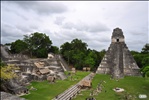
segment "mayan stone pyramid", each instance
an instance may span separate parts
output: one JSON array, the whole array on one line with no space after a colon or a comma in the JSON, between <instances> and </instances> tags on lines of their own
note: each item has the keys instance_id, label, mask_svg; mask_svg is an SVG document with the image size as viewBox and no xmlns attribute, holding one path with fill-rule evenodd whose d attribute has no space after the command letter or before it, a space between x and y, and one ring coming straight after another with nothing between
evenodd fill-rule
<instances>
[{"instance_id":1,"label":"mayan stone pyramid","mask_svg":"<svg viewBox=\"0 0 149 100\"><path fill-rule=\"evenodd\" d=\"M112 34L110 47L109 47L107 51L98 68L97 69L96 73L106 74L110 74L112 77L113 78L117 79L122 78L125 76L136 76L140 75L139 68L136 63L133 57L128 49L127 45L125 44L124 37L122 30L118 28L117 28L115 29L114 29Z\"/></svg>"}]
</instances>

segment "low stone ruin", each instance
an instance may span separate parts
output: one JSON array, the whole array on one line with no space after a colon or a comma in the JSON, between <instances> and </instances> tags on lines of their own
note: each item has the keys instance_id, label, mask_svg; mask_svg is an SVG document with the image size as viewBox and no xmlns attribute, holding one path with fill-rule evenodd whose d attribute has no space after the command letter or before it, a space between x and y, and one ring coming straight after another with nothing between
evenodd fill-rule
<instances>
[{"instance_id":1,"label":"low stone ruin","mask_svg":"<svg viewBox=\"0 0 149 100\"><path fill-rule=\"evenodd\" d=\"M55 83L55 81L56 77L54 76L48 76L47 79L50 83Z\"/></svg>"},{"instance_id":2,"label":"low stone ruin","mask_svg":"<svg viewBox=\"0 0 149 100\"><path fill-rule=\"evenodd\" d=\"M28 89L26 87L19 85L21 84L17 82L13 79L9 80L6 84L7 88L10 92L10 93L15 94L17 95L28 94Z\"/></svg>"},{"instance_id":3,"label":"low stone ruin","mask_svg":"<svg viewBox=\"0 0 149 100\"><path fill-rule=\"evenodd\" d=\"M89 67L83 67L83 71L90 71L92 69Z\"/></svg>"},{"instance_id":4,"label":"low stone ruin","mask_svg":"<svg viewBox=\"0 0 149 100\"><path fill-rule=\"evenodd\" d=\"M90 73L86 78L82 79L79 83L79 87L82 89L90 89L92 86L92 80L95 74L94 73Z\"/></svg>"},{"instance_id":5,"label":"low stone ruin","mask_svg":"<svg viewBox=\"0 0 149 100\"><path fill-rule=\"evenodd\" d=\"M113 89L113 91L118 92L123 92L125 90L122 88L117 87Z\"/></svg>"},{"instance_id":6,"label":"low stone ruin","mask_svg":"<svg viewBox=\"0 0 149 100\"><path fill-rule=\"evenodd\" d=\"M54 54L52 53L48 53L48 55L47 59L49 59L54 58Z\"/></svg>"},{"instance_id":7,"label":"low stone ruin","mask_svg":"<svg viewBox=\"0 0 149 100\"><path fill-rule=\"evenodd\" d=\"M85 87L91 88L92 84L92 81L90 80L82 80L82 83L81 81L80 85L82 88Z\"/></svg>"},{"instance_id":8,"label":"low stone ruin","mask_svg":"<svg viewBox=\"0 0 149 100\"><path fill-rule=\"evenodd\" d=\"M71 71L72 74L76 74L76 69L74 68L72 68Z\"/></svg>"},{"instance_id":9,"label":"low stone ruin","mask_svg":"<svg viewBox=\"0 0 149 100\"><path fill-rule=\"evenodd\" d=\"M11 60L17 60L21 59L24 60L30 58L26 55L20 54L12 54L9 52L9 48L6 46L1 44L0 46L1 50L1 56L2 60L6 61Z\"/></svg>"},{"instance_id":10,"label":"low stone ruin","mask_svg":"<svg viewBox=\"0 0 149 100\"><path fill-rule=\"evenodd\" d=\"M18 96L10 94L11 93L1 92L1 100L26 100L26 99L18 97Z\"/></svg>"},{"instance_id":11,"label":"low stone ruin","mask_svg":"<svg viewBox=\"0 0 149 100\"><path fill-rule=\"evenodd\" d=\"M68 66L64 60L61 56L61 55L48 54L48 58L43 59L43 58L32 59L28 58L29 59L22 58L26 56L21 56L17 54L14 55L14 57L9 53L7 51L5 47L6 46L1 45L1 50L4 52L1 52L2 57L2 61L8 65L8 64L12 64L20 68L14 71L17 75L18 77L7 82L6 83L4 86L8 91L6 92L9 92L13 94L17 94L18 95L28 93L28 91L26 87L25 86L29 84L32 81L42 81L46 80L54 82L56 79L60 79L63 80L67 78L65 74L64 75L64 71L68 71L70 70ZM50 79L50 77L53 77L53 79Z\"/></svg>"}]
</instances>

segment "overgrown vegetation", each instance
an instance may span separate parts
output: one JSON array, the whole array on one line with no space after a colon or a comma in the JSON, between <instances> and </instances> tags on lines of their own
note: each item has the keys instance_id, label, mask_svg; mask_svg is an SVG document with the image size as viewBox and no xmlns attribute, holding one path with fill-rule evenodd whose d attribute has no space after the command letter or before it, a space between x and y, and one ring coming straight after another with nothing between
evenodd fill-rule
<instances>
[{"instance_id":1,"label":"overgrown vegetation","mask_svg":"<svg viewBox=\"0 0 149 100\"><path fill-rule=\"evenodd\" d=\"M8 66L4 66L2 67L1 65L0 70L1 70L0 75L0 79L2 80L6 80L11 79L15 77L17 77L17 76L14 71L14 70L19 69L13 65L6 65Z\"/></svg>"},{"instance_id":2,"label":"overgrown vegetation","mask_svg":"<svg viewBox=\"0 0 149 100\"><path fill-rule=\"evenodd\" d=\"M1 81L4 80L8 80L18 76L16 74L14 71L19 68L13 65L15 64L11 64L7 65L1 60L0 61L0 79Z\"/></svg>"},{"instance_id":3,"label":"overgrown vegetation","mask_svg":"<svg viewBox=\"0 0 149 100\"><path fill-rule=\"evenodd\" d=\"M27 54L28 56L33 57L43 58L47 57L47 55L51 49L51 46L52 48L52 49L54 53L58 51L54 51L55 50L56 50L58 49L54 46L52 47L52 42L49 37L48 35L47 37L47 35L43 33L36 32L34 33L33 33L29 35L24 35L24 36L23 40L21 40L19 39L14 42L5 44L8 45L10 45L11 50L9 51L14 54L17 53Z\"/></svg>"},{"instance_id":4,"label":"overgrown vegetation","mask_svg":"<svg viewBox=\"0 0 149 100\"><path fill-rule=\"evenodd\" d=\"M97 52L99 51L89 49L89 47L87 50L87 44L84 42L81 41L83 40L75 39L73 40L69 43L70 42L67 42L62 45L61 44L61 48L60 51L63 56L68 63L69 64L74 66L75 68L80 69L82 70L84 66L85 67L89 67L93 70L96 70L97 67L101 61L106 51L104 50L100 51L102 52Z\"/></svg>"},{"instance_id":5,"label":"overgrown vegetation","mask_svg":"<svg viewBox=\"0 0 149 100\"><path fill-rule=\"evenodd\" d=\"M143 47L141 52L133 51L131 51L132 54L137 64L141 69L141 73L142 72L144 77L149 77L149 44L145 44L145 46Z\"/></svg>"},{"instance_id":6,"label":"overgrown vegetation","mask_svg":"<svg viewBox=\"0 0 149 100\"><path fill-rule=\"evenodd\" d=\"M0 91L3 91L1 90L7 91L6 87L4 85L5 83L9 81L9 80L14 78L17 77L16 73L14 72L17 68L18 70L18 68L11 64L12 65L8 65L4 64L1 60L0 62Z\"/></svg>"}]
</instances>

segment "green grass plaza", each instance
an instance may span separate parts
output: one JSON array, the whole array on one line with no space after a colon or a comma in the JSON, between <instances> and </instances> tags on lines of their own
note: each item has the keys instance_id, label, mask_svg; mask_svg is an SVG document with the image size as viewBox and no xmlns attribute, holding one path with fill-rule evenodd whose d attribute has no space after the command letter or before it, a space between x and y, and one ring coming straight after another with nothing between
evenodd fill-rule
<instances>
[{"instance_id":1,"label":"green grass plaza","mask_svg":"<svg viewBox=\"0 0 149 100\"><path fill-rule=\"evenodd\" d=\"M95 100L140 100L139 95L144 94L148 96L149 96L149 78L127 76L122 79L116 80L110 78L110 75L98 74L96 74L93 79L92 82L92 87L89 89L85 89L80 92L73 100L84 100L88 97L93 97L97 99ZM73 75L73 80L71 80L69 76L66 80L58 80L54 83L49 83L48 81L38 82L30 82L32 83L28 86L29 90L31 86L32 86L38 90L30 90L30 94L22 96L22 97L27 99L28 100L51 100L56 96L63 92L70 87L78 82L84 77L90 73L91 72L87 72L77 71L76 75ZM103 84L102 85L102 91L96 95L92 96L90 96L90 93L95 90L99 83ZM112 90L117 87L125 89L124 90L123 92L119 93L118 93ZM144 100L148 100L146 99L141 99ZM66 73L67 75L67 72Z\"/></svg>"}]
</instances>

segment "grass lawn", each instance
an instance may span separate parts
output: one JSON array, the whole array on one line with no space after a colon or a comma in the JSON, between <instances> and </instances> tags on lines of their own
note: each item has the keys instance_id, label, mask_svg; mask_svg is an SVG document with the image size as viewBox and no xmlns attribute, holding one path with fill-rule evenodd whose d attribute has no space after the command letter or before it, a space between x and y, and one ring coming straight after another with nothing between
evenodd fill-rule
<instances>
[{"instance_id":1,"label":"grass lawn","mask_svg":"<svg viewBox=\"0 0 149 100\"><path fill-rule=\"evenodd\" d=\"M81 92L79 96L78 94L77 97L73 99L76 100L85 100L85 98L90 97L90 95L91 91L95 90L98 84L101 80L105 81L106 83L103 82L102 84L104 87L102 88L102 92L97 95L93 96L97 99L95 100L149 100L149 78L147 79L140 77L133 77L127 76L123 79L118 80L120 81L110 80L110 76L108 75L97 74L94 78L92 82L92 87L93 85L92 89L84 91ZM125 92L121 93L117 93L112 90L114 88L117 87L125 89ZM138 98L139 94L145 94L147 95L147 99L140 99ZM133 97L129 97L131 99L126 99L126 95L127 97L130 95Z\"/></svg>"},{"instance_id":2,"label":"grass lawn","mask_svg":"<svg viewBox=\"0 0 149 100\"><path fill-rule=\"evenodd\" d=\"M71 81L69 76L68 79L64 80L57 80L56 83L52 84L47 81L39 82L31 82L31 85L27 88L30 88L32 86L38 90L30 90L30 94L22 96L22 97L27 99L28 100L50 100L52 99L57 95L61 93L73 85L77 83L83 78L90 73L88 72L83 72L77 71L76 75L73 76L73 79L77 79L75 80Z\"/></svg>"}]
</instances>

